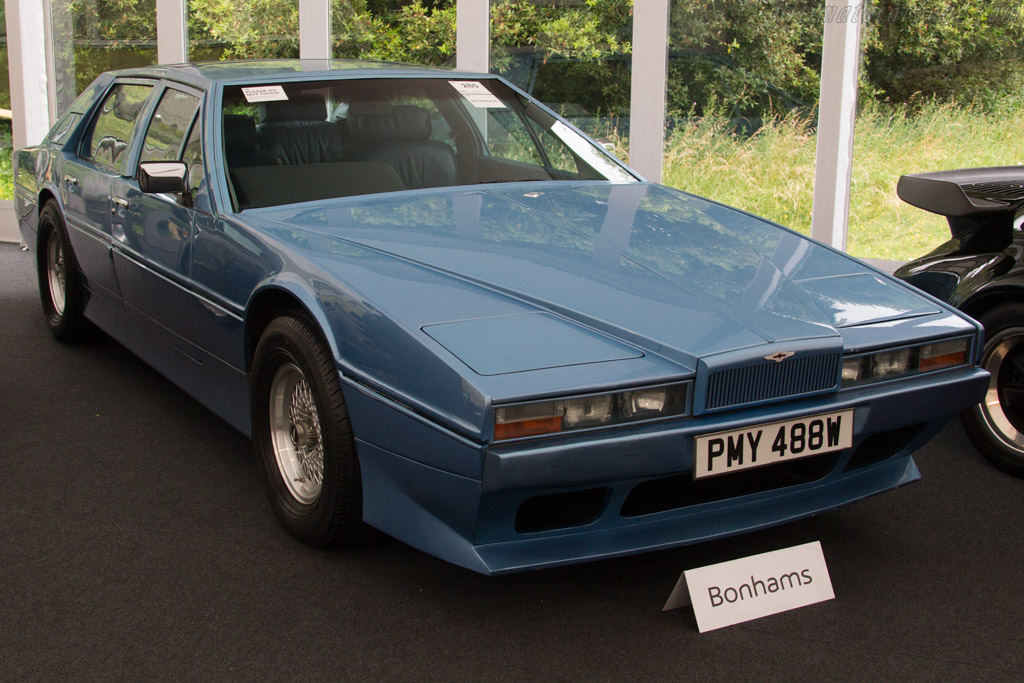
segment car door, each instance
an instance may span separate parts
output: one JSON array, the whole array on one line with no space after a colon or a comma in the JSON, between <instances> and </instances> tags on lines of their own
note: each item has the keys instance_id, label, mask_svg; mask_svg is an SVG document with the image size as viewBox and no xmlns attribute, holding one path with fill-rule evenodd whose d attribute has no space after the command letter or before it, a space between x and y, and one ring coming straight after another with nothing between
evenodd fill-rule
<instances>
[{"instance_id":1,"label":"car door","mask_svg":"<svg viewBox=\"0 0 1024 683\"><path fill-rule=\"evenodd\" d=\"M130 308L129 313L139 314L155 325L154 333L162 335L188 355L195 336L190 303L190 253L195 220L194 193L142 193L135 172L134 176L115 179L111 191L112 201L123 216L124 231L114 233L115 265L124 301ZM200 93L173 83L162 88L145 132L138 162L184 161L190 165L189 176L196 184L202 168L200 145Z\"/></svg>"},{"instance_id":2,"label":"car door","mask_svg":"<svg viewBox=\"0 0 1024 683\"><path fill-rule=\"evenodd\" d=\"M112 203L111 186L126 171L136 137L155 83L136 80L115 82L105 95L82 139L77 155L66 153L60 178L65 216L77 261L91 291L97 295L115 301L119 300L120 292L111 255L111 234L116 231L123 231L118 204Z\"/></svg>"}]
</instances>

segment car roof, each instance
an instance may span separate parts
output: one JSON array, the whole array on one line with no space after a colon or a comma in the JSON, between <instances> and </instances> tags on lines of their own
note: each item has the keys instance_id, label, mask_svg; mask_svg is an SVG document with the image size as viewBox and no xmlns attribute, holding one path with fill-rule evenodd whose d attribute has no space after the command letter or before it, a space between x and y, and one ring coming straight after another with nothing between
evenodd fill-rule
<instances>
[{"instance_id":1,"label":"car roof","mask_svg":"<svg viewBox=\"0 0 1024 683\"><path fill-rule=\"evenodd\" d=\"M109 73L118 77L128 77L135 76L170 79L205 89L214 83L314 80L326 78L361 78L377 76L394 77L420 77L429 76L485 78L488 74L456 71L444 68L401 63L363 60L334 59L264 59L260 60L218 61L149 66L118 70Z\"/></svg>"}]
</instances>

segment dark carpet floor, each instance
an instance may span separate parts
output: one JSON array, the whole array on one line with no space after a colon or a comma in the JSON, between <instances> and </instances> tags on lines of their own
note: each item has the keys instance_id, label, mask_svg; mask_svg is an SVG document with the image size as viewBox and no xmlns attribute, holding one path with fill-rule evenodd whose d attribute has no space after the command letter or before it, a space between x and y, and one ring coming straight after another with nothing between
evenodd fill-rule
<instances>
[{"instance_id":1,"label":"dark carpet floor","mask_svg":"<svg viewBox=\"0 0 1024 683\"><path fill-rule=\"evenodd\" d=\"M1024 482L993 470L972 448L956 423L918 454L923 482L803 522L698 546L566 568L489 579L451 566L378 533L353 552L318 552L297 544L280 529L265 501L248 441L100 333L81 346L61 346L44 329L30 256L11 245L0 245L0 577L0 679L359 679L440 680L879 679L1020 679L1024 674ZM681 570L820 539L835 588L836 600L701 635L690 610L660 611Z\"/></svg>"}]
</instances>

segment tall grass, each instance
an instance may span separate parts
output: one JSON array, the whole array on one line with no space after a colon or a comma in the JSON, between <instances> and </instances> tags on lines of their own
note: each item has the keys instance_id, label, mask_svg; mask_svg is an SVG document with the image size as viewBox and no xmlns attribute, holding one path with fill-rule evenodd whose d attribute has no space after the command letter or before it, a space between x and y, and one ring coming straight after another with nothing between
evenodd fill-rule
<instances>
[{"instance_id":1,"label":"tall grass","mask_svg":"<svg viewBox=\"0 0 1024 683\"><path fill-rule=\"evenodd\" d=\"M896 183L900 174L968 167L1024 164L1024 110L991 113L953 104L925 104L912 114L871 105L863 110L856 121L848 251L855 256L906 260L929 251L949 237L945 219L902 203L895 194ZM664 183L718 200L769 218L809 235L810 231L816 138L809 120L795 116L767 123L753 137L736 136L726 117L706 117L678 127L667 141L664 168Z\"/></svg>"}]
</instances>

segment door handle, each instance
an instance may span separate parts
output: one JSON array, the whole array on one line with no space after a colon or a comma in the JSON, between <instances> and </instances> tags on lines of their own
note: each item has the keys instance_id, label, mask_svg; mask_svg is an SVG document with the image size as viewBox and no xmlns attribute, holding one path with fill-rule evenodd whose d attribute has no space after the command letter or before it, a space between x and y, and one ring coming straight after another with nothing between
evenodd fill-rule
<instances>
[{"instance_id":1,"label":"door handle","mask_svg":"<svg viewBox=\"0 0 1024 683\"><path fill-rule=\"evenodd\" d=\"M69 185L78 185L78 180L76 177L66 174L64 176L64 181Z\"/></svg>"},{"instance_id":2,"label":"door handle","mask_svg":"<svg viewBox=\"0 0 1024 683\"><path fill-rule=\"evenodd\" d=\"M113 205L111 207L111 213L116 214L119 206L120 208L127 209L129 205L128 200L118 197L111 196L109 198Z\"/></svg>"}]
</instances>

